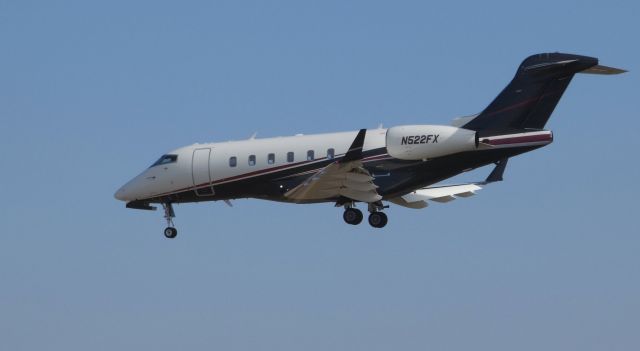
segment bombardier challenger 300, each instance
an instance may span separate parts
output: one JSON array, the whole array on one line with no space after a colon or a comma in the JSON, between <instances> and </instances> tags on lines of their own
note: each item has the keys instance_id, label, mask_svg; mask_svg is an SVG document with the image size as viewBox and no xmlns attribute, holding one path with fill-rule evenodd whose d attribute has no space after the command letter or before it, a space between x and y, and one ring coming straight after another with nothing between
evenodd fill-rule
<instances>
[{"instance_id":1,"label":"bombardier challenger 300","mask_svg":"<svg viewBox=\"0 0 640 351\"><path fill-rule=\"evenodd\" d=\"M152 204L162 204L167 224L164 234L169 239L178 235L173 223L175 214L172 204L222 200L229 204L231 199L250 198L305 204L327 202L344 208L343 218L346 223L356 225L362 221L363 214L356 206L363 203L369 212L368 221L372 227L381 228L386 225L385 202L416 209L427 207L428 201L447 202L459 197L471 196L484 185L501 180L509 158L551 144L553 133L544 128L556 105L576 73L617 74L625 70L599 65L597 58L563 53L543 53L527 57L518 68L514 78L480 114L456 119L451 125L409 125L336 133L257 139L192 145L176 149L162 156L147 169L117 190L114 197L125 202L128 209L156 210ZM480 182L443 186L433 185L460 173L494 163L495 167L486 180Z\"/></svg>"}]
</instances>

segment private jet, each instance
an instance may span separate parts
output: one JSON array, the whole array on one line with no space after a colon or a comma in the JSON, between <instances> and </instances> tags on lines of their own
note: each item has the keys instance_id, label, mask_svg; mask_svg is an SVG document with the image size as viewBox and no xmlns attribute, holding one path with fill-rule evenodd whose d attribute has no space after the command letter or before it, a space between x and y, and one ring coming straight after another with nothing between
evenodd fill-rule
<instances>
[{"instance_id":1,"label":"private jet","mask_svg":"<svg viewBox=\"0 0 640 351\"><path fill-rule=\"evenodd\" d=\"M544 53L530 56L521 63L513 79L495 99L479 114L455 119L450 125L408 125L334 133L270 138L251 138L247 140L190 145L176 149L163 155L148 168L116 191L115 198L125 202L128 209L155 210L154 204L162 205L167 226L163 234L168 238L176 238L177 232L173 220L175 216L173 204L221 200L230 205L232 199L251 198L300 204L331 203L344 209L343 218L347 224L356 225L363 221L363 213L357 206L362 205L368 212L368 223L375 228L383 228L389 220L383 211L389 203L413 209L426 208L431 201L442 203L470 196L487 184L501 181L509 158L546 146L553 141L553 133L544 128L560 98L576 73L605 74L620 74L626 70L599 65L598 58L562 53ZM496 165L484 181L451 185L436 185L458 174L491 164Z\"/></svg>"}]
</instances>

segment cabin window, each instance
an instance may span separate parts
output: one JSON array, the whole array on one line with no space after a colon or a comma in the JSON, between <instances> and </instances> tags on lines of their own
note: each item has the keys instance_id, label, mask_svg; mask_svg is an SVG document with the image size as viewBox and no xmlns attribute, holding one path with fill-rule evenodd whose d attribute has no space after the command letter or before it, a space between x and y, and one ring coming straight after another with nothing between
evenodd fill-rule
<instances>
[{"instance_id":1,"label":"cabin window","mask_svg":"<svg viewBox=\"0 0 640 351\"><path fill-rule=\"evenodd\" d=\"M313 160L314 160L314 151L312 150L308 150L307 153L307 159L308 161Z\"/></svg>"},{"instance_id":2,"label":"cabin window","mask_svg":"<svg viewBox=\"0 0 640 351\"><path fill-rule=\"evenodd\" d=\"M334 159L335 155L335 151L334 148L329 148L327 151L327 159Z\"/></svg>"},{"instance_id":3,"label":"cabin window","mask_svg":"<svg viewBox=\"0 0 640 351\"><path fill-rule=\"evenodd\" d=\"M268 156L268 164L272 165L273 164L275 163L275 154L273 153L269 153Z\"/></svg>"},{"instance_id":4,"label":"cabin window","mask_svg":"<svg viewBox=\"0 0 640 351\"><path fill-rule=\"evenodd\" d=\"M179 156L172 154L169 154L161 156L156 162L154 162L150 167L150 168L155 166L160 165L166 164L173 163L177 162L177 157Z\"/></svg>"},{"instance_id":5,"label":"cabin window","mask_svg":"<svg viewBox=\"0 0 640 351\"><path fill-rule=\"evenodd\" d=\"M237 158L234 156L229 158L229 166L232 167L236 167L237 165Z\"/></svg>"},{"instance_id":6,"label":"cabin window","mask_svg":"<svg viewBox=\"0 0 640 351\"><path fill-rule=\"evenodd\" d=\"M294 162L294 152L288 152L287 155L287 162Z\"/></svg>"},{"instance_id":7,"label":"cabin window","mask_svg":"<svg viewBox=\"0 0 640 351\"><path fill-rule=\"evenodd\" d=\"M256 164L256 156L254 155L250 155L248 159L248 162L249 166L255 166Z\"/></svg>"}]
</instances>

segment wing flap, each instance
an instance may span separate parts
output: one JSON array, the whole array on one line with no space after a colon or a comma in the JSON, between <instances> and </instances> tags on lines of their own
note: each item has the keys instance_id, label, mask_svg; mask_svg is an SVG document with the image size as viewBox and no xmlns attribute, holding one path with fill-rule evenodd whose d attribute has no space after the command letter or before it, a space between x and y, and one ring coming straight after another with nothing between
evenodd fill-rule
<instances>
[{"instance_id":1,"label":"wing flap","mask_svg":"<svg viewBox=\"0 0 640 351\"><path fill-rule=\"evenodd\" d=\"M401 197L395 197L397 198L392 198L387 201L389 201L397 205L409 208L416 209L420 209L428 207L428 203L425 201L421 201L409 202L405 200Z\"/></svg>"},{"instance_id":2,"label":"wing flap","mask_svg":"<svg viewBox=\"0 0 640 351\"><path fill-rule=\"evenodd\" d=\"M362 160L362 149L366 133L366 129L362 129L357 134L347 154L341 159L328 165L308 178L302 183L285 193L285 197L289 198L296 201L307 201L329 199L342 196L352 200L370 203L379 201L383 198L377 192L378 186L374 184L372 175L363 167Z\"/></svg>"},{"instance_id":3,"label":"wing flap","mask_svg":"<svg viewBox=\"0 0 640 351\"><path fill-rule=\"evenodd\" d=\"M402 206L413 208L425 208L428 200L442 203L446 203L454 200L459 197L465 198L475 195L475 191L482 189L477 183L470 183L469 184L465 184L427 188L419 189L395 199L389 199L393 202Z\"/></svg>"},{"instance_id":4,"label":"wing flap","mask_svg":"<svg viewBox=\"0 0 640 351\"><path fill-rule=\"evenodd\" d=\"M450 195L445 195L447 196L444 196L436 198L431 198L430 200L442 203L446 203L455 200L455 197L454 197Z\"/></svg>"},{"instance_id":5,"label":"wing flap","mask_svg":"<svg viewBox=\"0 0 640 351\"><path fill-rule=\"evenodd\" d=\"M448 186L443 186L420 189L414 192L415 196L423 198L430 200L450 196L471 192L472 193L483 188L474 183L469 184L454 185Z\"/></svg>"}]
</instances>

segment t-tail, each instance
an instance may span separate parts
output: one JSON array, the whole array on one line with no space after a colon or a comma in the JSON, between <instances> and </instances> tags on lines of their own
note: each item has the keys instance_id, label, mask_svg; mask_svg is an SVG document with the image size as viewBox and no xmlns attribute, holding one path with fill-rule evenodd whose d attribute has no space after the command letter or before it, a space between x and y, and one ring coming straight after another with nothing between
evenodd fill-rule
<instances>
[{"instance_id":1,"label":"t-tail","mask_svg":"<svg viewBox=\"0 0 640 351\"><path fill-rule=\"evenodd\" d=\"M533 55L525 59L518 69L513 79L495 99L476 117L462 126L466 129L477 131L480 137L484 136L542 130L573 77L577 73L606 74L616 74L626 72L620 69L598 65L598 59L592 57L560 53L546 53Z\"/></svg>"}]
</instances>

